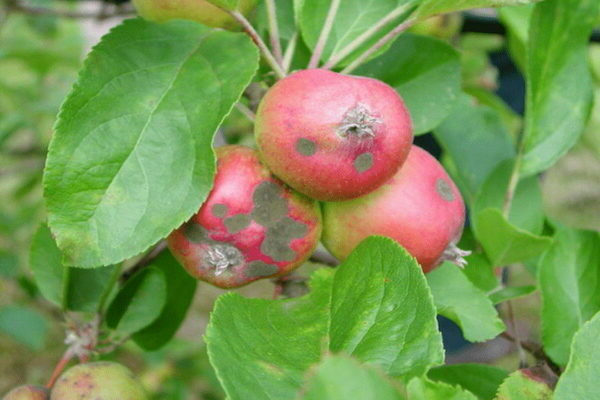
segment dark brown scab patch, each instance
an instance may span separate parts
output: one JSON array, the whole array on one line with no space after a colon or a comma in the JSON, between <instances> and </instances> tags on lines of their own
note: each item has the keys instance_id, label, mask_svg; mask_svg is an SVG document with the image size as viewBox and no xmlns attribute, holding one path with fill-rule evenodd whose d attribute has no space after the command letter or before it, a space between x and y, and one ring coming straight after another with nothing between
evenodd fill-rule
<instances>
[{"instance_id":1,"label":"dark brown scab patch","mask_svg":"<svg viewBox=\"0 0 600 400\"><path fill-rule=\"evenodd\" d=\"M217 276L221 274L231 267L234 267L243 263L244 257L238 248L232 245L222 243L218 244L214 244L207 249L204 255L204 261L210 268L214 268L214 272Z\"/></svg>"},{"instance_id":2,"label":"dark brown scab patch","mask_svg":"<svg viewBox=\"0 0 600 400\"><path fill-rule=\"evenodd\" d=\"M436 182L436 190L444 200L449 201L449 202L454 200L455 198L454 194L450 185L446 180L439 178Z\"/></svg>"},{"instance_id":3,"label":"dark brown scab patch","mask_svg":"<svg viewBox=\"0 0 600 400\"><path fill-rule=\"evenodd\" d=\"M300 222L288 217L283 218L274 225L268 228L264 239L261 245L261 252L274 260L279 262L284 261L293 261L296 257L296 252L290 248L290 243L292 239L304 237L308 232L308 228L306 224Z\"/></svg>"},{"instance_id":4,"label":"dark brown scab patch","mask_svg":"<svg viewBox=\"0 0 600 400\"><path fill-rule=\"evenodd\" d=\"M211 240L210 239L206 230L203 226L192 221L185 223L183 232L185 237L191 242L196 243L204 243Z\"/></svg>"},{"instance_id":5,"label":"dark brown scab patch","mask_svg":"<svg viewBox=\"0 0 600 400\"><path fill-rule=\"evenodd\" d=\"M228 206L224 204L214 204L212 207L212 214L218 218L222 218L226 215L228 210Z\"/></svg>"},{"instance_id":6,"label":"dark brown scab patch","mask_svg":"<svg viewBox=\"0 0 600 400\"><path fill-rule=\"evenodd\" d=\"M363 153L356 157L353 164L356 170L361 173L366 171L370 169L373 165L373 154L369 152L365 152L367 153Z\"/></svg>"},{"instance_id":7,"label":"dark brown scab patch","mask_svg":"<svg viewBox=\"0 0 600 400\"><path fill-rule=\"evenodd\" d=\"M254 208L252 212L252 218L260 225L268 227L276 223L288 213L288 205L286 199L282 195L282 188L276 184L270 181L264 181L257 186L253 194L253 200Z\"/></svg>"},{"instance_id":8,"label":"dark brown scab patch","mask_svg":"<svg viewBox=\"0 0 600 400\"><path fill-rule=\"evenodd\" d=\"M278 272L279 268L275 265L266 263L262 261L252 261L248 266L247 270L245 271L245 275L250 278L270 276Z\"/></svg>"},{"instance_id":9,"label":"dark brown scab patch","mask_svg":"<svg viewBox=\"0 0 600 400\"><path fill-rule=\"evenodd\" d=\"M249 226L251 222L250 216L246 214L238 214L231 217L224 219L224 224L229 234L235 234L239 232Z\"/></svg>"},{"instance_id":10,"label":"dark brown scab patch","mask_svg":"<svg viewBox=\"0 0 600 400\"><path fill-rule=\"evenodd\" d=\"M305 156L311 156L315 154L317 149L316 143L314 141L304 138L300 138L296 141L296 145L295 148L298 153Z\"/></svg>"}]
</instances>

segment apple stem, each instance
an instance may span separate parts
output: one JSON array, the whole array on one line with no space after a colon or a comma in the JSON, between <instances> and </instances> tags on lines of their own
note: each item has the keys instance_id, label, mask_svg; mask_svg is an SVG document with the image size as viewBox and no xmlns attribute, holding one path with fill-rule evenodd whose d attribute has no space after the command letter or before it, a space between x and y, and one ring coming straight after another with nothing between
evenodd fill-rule
<instances>
[{"instance_id":1,"label":"apple stem","mask_svg":"<svg viewBox=\"0 0 600 400\"><path fill-rule=\"evenodd\" d=\"M322 28L308 66L309 69L313 68L317 68L331 31L341 0L332 0L324 24Z\"/></svg>"},{"instance_id":2,"label":"apple stem","mask_svg":"<svg viewBox=\"0 0 600 400\"><path fill-rule=\"evenodd\" d=\"M59 376L60 376L70 361L74 357L74 353L71 348L68 348L55 367L50 378L49 379L45 387L50 390L54 385Z\"/></svg>"},{"instance_id":3,"label":"apple stem","mask_svg":"<svg viewBox=\"0 0 600 400\"><path fill-rule=\"evenodd\" d=\"M283 63L283 58L277 19L277 14L275 2L274 0L266 0L267 13L268 17L270 38L271 45L273 52L274 57L281 66Z\"/></svg>"},{"instance_id":4,"label":"apple stem","mask_svg":"<svg viewBox=\"0 0 600 400\"><path fill-rule=\"evenodd\" d=\"M286 73L288 73L290 69L292 61L293 56L295 51L298 39L298 32L296 31L293 35L288 44L284 54L283 61L283 68Z\"/></svg>"},{"instance_id":5,"label":"apple stem","mask_svg":"<svg viewBox=\"0 0 600 400\"><path fill-rule=\"evenodd\" d=\"M351 63L340 72L347 74L351 72L366 61L373 54L393 40L400 34L414 24L418 19L414 17L411 17L398 25L392 30L387 34L380 39L372 46L364 52Z\"/></svg>"},{"instance_id":6,"label":"apple stem","mask_svg":"<svg viewBox=\"0 0 600 400\"><path fill-rule=\"evenodd\" d=\"M239 112L243 114L246 118L252 122L254 122L256 117L255 113L248 107L244 104L240 102L239 102L235 105Z\"/></svg>"},{"instance_id":7,"label":"apple stem","mask_svg":"<svg viewBox=\"0 0 600 400\"><path fill-rule=\"evenodd\" d=\"M241 24L246 33L248 34L258 47L263 56L269 65L270 65L278 79L283 79L286 75L282 68L257 32L247 19L238 11L227 10L232 17Z\"/></svg>"},{"instance_id":8,"label":"apple stem","mask_svg":"<svg viewBox=\"0 0 600 400\"><path fill-rule=\"evenodd\" d=\"M386 16L377 22L370 28L356 38L338 52L332 55L330 59L322 67L326 69L331 69L333 68L349 55L363 45L375 34L383 29L392 22L399 17L411 7L413 3L407 3L398 7Z\"/></svg>"}]
</instances>

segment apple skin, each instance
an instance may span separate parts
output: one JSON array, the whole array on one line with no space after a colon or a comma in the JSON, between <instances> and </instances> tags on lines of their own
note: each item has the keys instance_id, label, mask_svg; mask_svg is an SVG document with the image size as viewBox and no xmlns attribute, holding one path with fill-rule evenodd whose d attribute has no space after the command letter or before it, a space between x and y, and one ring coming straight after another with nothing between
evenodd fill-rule
<instances>
[{"instance_id":1,"label":"apple skin","mask_svg":"<svg viewBox=\"0 0 600 400\"><path fill-rule=\"evenodd\" d=\"M257 280L286 274L302 264L311 255L319 240L322 228L320 208L318 203L292 190L275 177L261 162L256 151L239 145L217 148L217 171L212 191L196 215L168 236L167 243L172 253L192 276L222 288L230 288L242 286Z\"/></svg>"},{"instance_id":2,"label":"apple skin","mask_svg":"<svg viewBox=\"0 0 600 400\"><path fill-rule=\"evenodd\" d=\"M76 365L61 375L52 388L51 393L50 400L148 400L143 388L133 375L129 369L122 365L114 362L101 361Z\"/></svg>"},{"instance_id":3,"label":"apple skin","mask_svg":"<svg viewBox=\"0 0 600 400\"><path fill-rule=\"evenodd\" d=\"M24 385L15 388L3 397L3 400L49 400L49 392L46 388L38 386L30 385Z\"/></svg>"},{"instance_id":4,"label":"apple skin","mask_svg":"<svg viewBox=\"0 0 600 400\"><path fill-rule=\"evenodd\" d=\"M417 259L425 272L429 272L447 258L449 261L460 262L453 257L458 251L457 259L465 253L455 247L462 233L465 219L465 206L461 195L457 187L436 159L424 150L413 145L407 160L395 176L375 191L363 197L349 201L323 203L323 244L333 255L342 260L365 238L372 235L380 235L389 237L395 240Z\"/></svg>"},{"instance_id":5,"label":"apple skin","mask_svg":"<svg viewBox=\"0 0 600 400\"><path fill-rule=\"evenodd\" d=\"M413 138L410 116L401 97L388 85L375 79L345 75L321 69L309 69L294 73L278 82L266 93L258 108L255 126L255 137L263 160L273 173L297 191L321 201L339 201L359 197L374 190L393 176L407 157Z\"/></svg>"},{"instance_id":6,"label":"apple skin","mask_svg":"<svg viewBox=\"0 0 600 400\"><path fill-rule=\"evenodd\" d=\"M205 0L132 0L135 6L139 15L148 20L156 22L164 22L175 19L183 19L195 21L211 27L228 29L233 30L240 30L239 24L226 12ZM240 0L238 9L241 13L246 15L255 7L257 0Z\"/></svg>"}]
</instances>

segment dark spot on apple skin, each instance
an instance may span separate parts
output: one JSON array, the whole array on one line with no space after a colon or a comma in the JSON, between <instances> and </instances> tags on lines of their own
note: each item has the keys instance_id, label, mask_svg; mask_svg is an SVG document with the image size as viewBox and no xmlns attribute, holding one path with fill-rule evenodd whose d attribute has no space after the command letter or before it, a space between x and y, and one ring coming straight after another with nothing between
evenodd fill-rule
<instances>
[{"instance_id":1,"label":"dark spot on apple skin","mask_svg":"<svg viewBox=\"0 0 600 400\"><path fill-rule=\"evenodd\" d=\"M283 196L283 189L275 183L270 181L262 181L256 188L253 194L253 198L254 208L252 212L252 219L261 225L267 227L275 223L288 214L288 206L287 201Z\"/></svg>"},{"instance_id":2,"label":"dark spot on apple skin","mask_svg":"<svg viewBox=\"0 0 600 400\"><path fill-rule=\"evenodd\" d=\"M184 226L183 231L184 235L190 242L198 244L205 243L210 240L207 232L205 228L201 225L192 221L188 221Z\"/></svg>"},{"instance_id":3,"label":"dark spot on apple skin","mask_svg":"<svg viewBox=\"0 0 600 400\"><path fill-rule=\"evenodd\" d=\"M245 275L250 278L253 278L269 276L275 274L279 271L278 267L275 265L266 263L258 260L259 261L252 261L248 266L247 270L245 271Z\"/></svg>"},{"instance_id":4,"label":"dark spot on apple skin","mask_svg":"<svg viewBox=\"0 0 600 400\"><path fill-rule=\"evenodd\" d=\"M353 164L355 169L360 173L364 172L370 169L373 165L373 157L372 153L368 152L364 153L363 153L356 157Z\"/></svg>"},{"instance_id":5,"label":"dark spot on apple skin","mask_svg":"<svg viewBox=\"0 0 600 400\"><path fill-rule=\"evenodd\" d=\"M278 262L285 261L292 261L296 256L296 252L290 248L290 244L291 240L304 237L308 233L308 229L307 225L288 217L285 217L269 228L268 227L265 237L261 246L261 252Z\"/></svg>"},{"instance_id":6,"label":"dark spot on apple skin","mask_svg":"<svg viewBox=\"0 0 600 400\"><path fill-rule=\"evenodd\" d=\"M454 194L450 185L447 181L441 178L439 178L436 182L436 190L441 197L445 200L450 202L454 200L455 198Z\"/></svg>"},{"instance_id":7,"label":"dark spot on apple skin","mask_svg":"<svg viewBox=\"0 0 600 400\"><path fill-rule=\"evenodd\" d=\"M238 214L231 217L225 219L223 222L229 234L234 234L238 233L250 225L251 219L249 215L243 214Z\"/></svg>"},{"instance_id":8,"label":"dark spot on apple skin","mask_svg":"<svg viewBox=\"0 0 600 400\"><path fill-rule=\"evenodd\" d=\"M212 214L218 218L222 218L226 215L228 210L228 206L225 204L214 204L212 207Z\"/></svg>"},{"instance_id":9,"label":"dark spot on apple skin","mask_svg":"<svg viewBox=\"0 0 600 400\"><path fill-rule=\"evenodd\" d=\"M304 138L299 138L296 142L295 148L298 153L305 156L311 156L315 154L317 150L317 147L315 142L311 140Z\"/></svg>"}]
</instances>

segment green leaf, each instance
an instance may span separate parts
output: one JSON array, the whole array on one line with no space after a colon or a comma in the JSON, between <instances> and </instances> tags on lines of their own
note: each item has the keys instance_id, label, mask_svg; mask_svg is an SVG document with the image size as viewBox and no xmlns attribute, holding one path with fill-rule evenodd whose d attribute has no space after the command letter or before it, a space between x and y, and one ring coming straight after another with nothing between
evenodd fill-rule
<instances>
[{"instance_id":1,"label":"green leaf","mask_svg":"<svg viewBox=\"0 0 600 400\"><path fill-rule=\"evenodd\" d=\"M197 284L197 280L192 278L173 257L169 252L165 251L151 263L152 268L162 271L166 280L166 302L162 310L162 312L154 322L134 335L133 338L137 344L146 350L155 350L167 344L176 333L184 319L193 299Z\"/></svg>"},{"instance_id":2,"label":"green leaf","mask_svg":"<svg viewBox=\"0 0 600 400\"><path fill-rule=\"evenodd\" d=\"M492 208L488 208L479 212L476 217L476 235L483 247L492 265L499 266L524 261L541 254L552 244L552 239L544 236L538 236L517 227L506 220L499 209Z\"/></svg>"},{"instance_id":3,"label":"green leaf","mask_svg":"<svg viewBox=\"0 0 600 400\"><path fill-rule=\"evenodd\" d=\"M356 360L343 356L329 356L316 367L307 381L302 398L304 400L345 400L350 399L373 400L403 400L404 398L388 380L374 369L360 365Z\"/></svg>"},{"instance_id":4,"label":"green leaf","mask_svg":"<svg viewBox=\"0 0 600 400\"><path fill-rule=\"evenodd\" d=\"M520 5L529 3L533 3L541 0L422 0L420 8L416 11L420 19L424 19L432 15L444 13L448 13L467 9L489 7L498 7Z\"/></svg>"},{"instance_id":5,"label":"green leaf","mask_svg":"<svg viewBox=\"0 0 600 400\"><path fill-rule=\"evenodd\" d=\"M534 176L532 177L524 178L519 181L514 193L508 218L508 221L516 227L534 234L540 234L543 229L545 218L542 201L542 196L538 178ZM476 216L482 210L489 208L502 209L504 204L506 194L513 169L514 164L513 160L505 160L496 167L487 178L477 193L474 204L471 211L471 216ZM477 232L477 225L473 229Z\"/></svg>"},{"instance_id":6,"label":"green leaf","mask_svg":"<svg viewBox=\"0 0 600 400\"><path fill-rule=\"evenodd\" d=\"M34 350L40 351L44 346L47 330L47 322L41 314L32 309L20 306L5 306L0 309L0 332L4 333L10 336L15 340Z\"/></svg>"},{"instance_id":7,"label":"green leaf","mask_svg":"<svg viewBox=\"0 0 600 400\"><path fill-rule=\"evenodd\" d=\"M600 391L598 387L598 372L600 369L600 348L597 343L600 332L600 313L594 316L591 320L584 324L574 336L571 348L571 355L566 369L559 379L555 391L555 399L559 400L569 400L592 399L598 398Z\"/></svg>"},{"instance_id":8,"label":"green leaf","mask_svg":"<svg viewBox=\"0 0 600 400\"><path fill-rule=\"evenodd\" d=\"M522 166L523 175L532 175L548 168L574 145L583 131L592 103L592 80L588 64L587 45L590 34L600 15L600 3L596 0L547 0L536 5L531 19L528 48L526 115L524 138L524 147L525 153Z\"/></svg>"},{"instance_id":9,"label":"green leaf","mask_svg":"<svg viewBox=\"0 0 600 400\"><path fill-rule=\"evenodd\" d=\"M433 380L445 382L454 385L458 385L468 390L477 396L480 400L492 400L495 398L498 388L509 374L505 371L493 366L481 364L455 364L453 365L446 365L433 368L428 373L428 377Z\"/></svg>"},{"instance_id":10,"label":"green leaf","mask_svg":"<svg viewBox=\"0 0 600 400\"><path fill-rule=\"evenodd\" d=\"M464 337L471 342L482 342L493 338L506 329L504 325L492 303L485 292L476 287L462 272L457 266L446 262L426 275L427 280L431 290L438 313L450 319L461 327Z\"/></svg>"},{"instance_id":11,"label":"green leaf","mask_svg":"<svg viewBox=\"0 0 600 400\"><path fill-rule=\"evenodd\" d=\"M538 267L538 279L542 300L542 339L545 351L558 365L565 365L569 358L569 351L572 337L582 325L600 310L600 241L600 233L589 231L580 231L563 227L559 227L553 244L541 260Z\"/></svg>"},{"instance_id":12,"label":"green leaf","mask_svg":"<svg viewBox=\"0 0 600 400\"><path fill-rule=\"evenodd\" d=\"M468 262L463 271L469 280L476 286L485 292L491 291L498 287L499 279L495 272L495 268L483 254L478 253L474 253L464 259Z\"/></svg>"},{"instance_id":13,"label":"green leaf","mask_svg":"<svg viewBox=\"0 0 600 400\"><path fill-rule=\"evenodd\" d=\"M441 123L452 110L460 92L461 79L460 74L460 59L457 51L445 42L430 37L411 34L406 33L399 37L387 52L356 70L357 75L368 76L381 80L393 87L399 92L409 109L415 135L427 133Z\"/></svg>"},{"instance_id":14,"label":"green leaf","mask_svg":"<svg viewBox=\"0 0 600 400\"><path fill-rule=\"evenodd\" d=\"M205 0L208 2L218 7L223 8L229 10L233 10L237 9L239 1L240 0Z\"/></svg>"},{"instance_id":15,"label":"green leaf","mask_svg":"<svg viewBox=\"0 0 600 400\"><path fill-rule=\"evenodd\" d=\"M44 297L58 306L63 307L64 291L64 283L68 270L62 265L62 255L55 242L48 227L43 223L34 234L30 251L30 267L33 272L35 282Z\"/></svg>"},{"instance_id":16,"label":"green leaf","mask_svg":"<svg viewBox=\"0 0 600 400\"><path fill-rule=\"evenodd\" d=\"M86 269L71 267L69 269L66 289L65 308L72 311L93 312L97 312L102 305L103 300L107 297L112 288L112 284L120 271L119 266L109 266L93 269Z\"/></svg>"},{"instance_id":17,"label":"green leaf","mask_svg":"<svg viewBox=\"0 0 600 400\"><path fill-rule=\"evenodd\" d=\"M106 314L106 321L108 326L123 335L129 335L138 331L146 327L155 321L161 313L166 301L166 285L164 273L160 270L156 268L149 267L132 277L121 289L111 303Z\"/></svg>"},{"instance_id":18,"label":"green leaf","mask_svg":"<svg viewBox=\"0 0 600 400\"><path fill-rule=\"evenodd\" d=\"M499 10L499 16L507 31L509 50L512 58L522 72L526 71L527 65L526 56L527 58L527 45L529 38L529 30L532 13L534 9L534 5L531 4L519 7L504 7Z\"/></svg>"},{"instance_id":19,"label":"green leaf","mask_svg":"<svg viewBox=\"0 0 600 400\"><path fill-rule=\"evenodd\" d=\"M376 23L400 7L407 11L414 0L372 0L367 2L358 0L342 0L340 4L327 42L321 57L323 61L328 60L333 54L337 53L364 33ZM318 40L331 5L332 0L303 0L300 5L299 24L303 39L310 49L314 49ZM341 65L347 64L371 46L379 39L389 32L403 20L405 16L401 15L389 23L377 33L371 36L367 42L344 59Z\"/></svg>"},{"instance_id":20,"label":"green leaf","mask_svg":"<svg viewBox=\"0 0 600 400\"><path fill-rule=\"evenodd\" d=\"M33 272L36 284L44 297L65 310L95 312L99 306L102 299L110 288L111 282L119 271L119 267L113 266L90 270L73 267L65 267L62 263L62 255L48 227L43 223L34 236L30 252L30 266Z\"/></svg>"},{"instance_id":21,"label":"green leaf","mask_svg":"<svg viewBox=\"0 0 600 400\"><path fill-rule=\"evenodd\" d=\"M490 300L496 305L506 301L522 297L530 294L536 291L536 287L532 285L524 285L526 286L510 287L506 287L494 292L489 295Z\"/></svg>"},{"instance_id":22,"label":"green leaf","mask_svg":"<svg viewBox=\"0 0 600 400\"><path fill-rule=\"evenodd\" d=\"M424 378L414 378L409 382L407 387L410 400L477 400L477 398L471 393L458 386L453 386L443 382L434 382Z\"/></svg>"},{"instance_id":23,"label":"green leaf","mask_svg":"<svg viewBox=\"0 0 600 400\"><path fill-rule=\"evenodd\" d=\"M206 335L206 340L211 361L229 398L234 399L294 399L306 372L327 351L352 355L362 362L378 365L383 371L394 376L413 376L423 374L428 368L442 362L443 352L432 300L421 269L411 256L389 238L371 237L362 242L336 271L321 269L314 273L309 294L300 298L277 301L244 298L234 293L224 294L216 303Z\"/></svg>"},{"instance_id":24,"label":"green leaf","mask_svg":"<svg viewBox=\"0 0 600 400\"><path fill-rule=\"evenodd\" d=\"M499 400L550 400L552 396L552 392L548 385L535 379L527 375L523 371L519 370L510 374L508 378L503 382L499 389L496 399Z\"/></svg>"},{"instance_id":25,"label":"green leaf","mask_svg":"<svg viewBox=\"0 0 600 400\"><path fill-rule=\"evenodd\" d=\"M487 177L502 160L513 158L515 154L514 146L507 130L497 113L488 107L475 105L469 96L463 94L459 99L448 117L434 131L435 137L442 147L445 153L450 156L460 180L464 183L464 192L467 202L472 203L476 193Z\"/></svg>"},{"instance_id":26,"label":"green leaf","mask_svg":"<svg viewBox=\"0 0 600 400\"><path fill-rule=\"evenodd\" d=\"M211 146L213 135L256 71L258 54L250 39L244 34L210 29L189 21L175 21L159 25L134 18L113 29L90 53L76 85L62 107L49 152L44 179L49 225L65 255L67 265L76 265L87 268L114 263L138 254L166 235L196 212L211 188L214 172L214 155Z\"/></svg>"}]
</instances>

